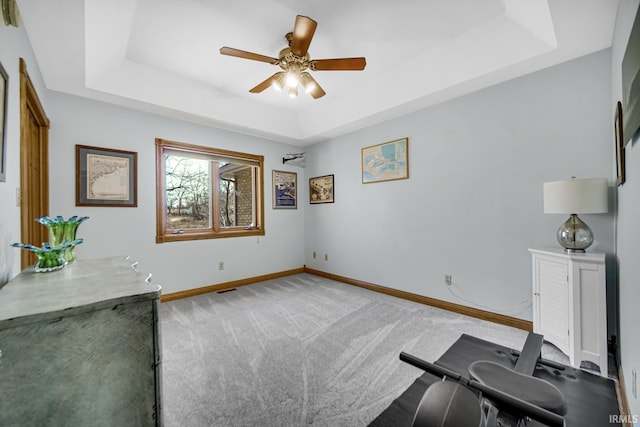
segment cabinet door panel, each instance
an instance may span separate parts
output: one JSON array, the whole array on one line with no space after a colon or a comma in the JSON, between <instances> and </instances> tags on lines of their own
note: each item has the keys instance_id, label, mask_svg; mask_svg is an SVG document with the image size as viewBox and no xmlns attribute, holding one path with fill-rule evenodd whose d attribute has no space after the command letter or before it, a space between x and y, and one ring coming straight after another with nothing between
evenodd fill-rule
<instances>
[{"instance_id":1,"label":"cabinet door panel","mask_svg":"<svg viewBox=\"0 0 640 427\"><path fill-rule=\"evenodd\" d=\"M600 285L603 281L603 273L597 264L580 263L578 266L579 272L579 311L577 311L577 323L580 327L579 332L579 339L578 355L581 360L589 360L599 365L602 364L601 360L606 360L602 355L606 350L603 346L607 339L605 326L606 324L606 299Z\"/></svg>"},{"instance_id":2,"label":"cabinet door panel","mask_svg":"<svg viewBox=\"0 0 640 427\"><path fill-rule=\"evenodd\" d=\"M569 338L568 333L569 327L568 298L569 296L567 279L568 269L567 263L554 261L546 259L537 259L536 264L538 279L538 294L539 301L538 305L539 333L543 335L547 341L551 342L557 346L563 352L568 353L569 349Z\"/></svg>"}]
</instances>

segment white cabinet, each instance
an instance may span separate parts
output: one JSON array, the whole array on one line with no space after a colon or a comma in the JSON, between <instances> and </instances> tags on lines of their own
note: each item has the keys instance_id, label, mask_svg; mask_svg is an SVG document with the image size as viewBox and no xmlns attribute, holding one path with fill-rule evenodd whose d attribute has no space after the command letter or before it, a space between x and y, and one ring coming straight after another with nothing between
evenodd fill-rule
<instances>
[{"instance_id":1,"label":"white cabinet","mask_svg":"<svg viewBox=\"0 0 640 427\"><path fill-rule=\"evenodd\" d=\"M608 376L605 258L605 253L567 253L559 249L529 249L532 257L533 305L533 329L568 355L572 366L579 367L582 361L589 361L598 365L603 376Z\"/></svg>"}]
</instances>

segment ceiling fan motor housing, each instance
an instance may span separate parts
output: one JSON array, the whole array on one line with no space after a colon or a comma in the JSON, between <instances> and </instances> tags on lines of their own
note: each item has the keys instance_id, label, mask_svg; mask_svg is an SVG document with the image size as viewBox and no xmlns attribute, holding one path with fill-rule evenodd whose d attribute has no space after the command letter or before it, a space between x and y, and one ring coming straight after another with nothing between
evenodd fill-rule
<instances>
[{"instance_id":1,"label":"ceiling fan motor housing","mask_svg":"<svg viewBox=\"0 0 640 427\"><path fill-rule=\"evenodd\" d=\"M310 67L310 56L308 52L304 57L300 57L294 54L289 47L288 47L281 50L279 54L279 65L284 71L288 71L292 63L293 64L299 64L299 71L302 72Z\"/></svg>"}]
</instances>

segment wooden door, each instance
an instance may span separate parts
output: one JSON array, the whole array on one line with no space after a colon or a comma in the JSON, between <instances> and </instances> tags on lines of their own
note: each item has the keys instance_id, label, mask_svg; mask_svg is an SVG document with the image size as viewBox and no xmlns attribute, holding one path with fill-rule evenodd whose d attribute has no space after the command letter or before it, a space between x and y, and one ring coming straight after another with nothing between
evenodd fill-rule
<instances>
[{"instance_id":1,"label":"wooden door","mask_svg":"<svg viewBox=\"0 0 640 427\"><path fill-rule=\"evenodd\" d=\"M20 116L21 136L20 153L21 171L20 175L21 241L38 246L49 240L47 228L34 219L49 214L48 146L48 137L49 121L40 102L37 94L27 72L25 61L20 57ZM22 250L21 264L23 268L36 262L36 256L29 251Z\"/></svg>"}]
</instances>

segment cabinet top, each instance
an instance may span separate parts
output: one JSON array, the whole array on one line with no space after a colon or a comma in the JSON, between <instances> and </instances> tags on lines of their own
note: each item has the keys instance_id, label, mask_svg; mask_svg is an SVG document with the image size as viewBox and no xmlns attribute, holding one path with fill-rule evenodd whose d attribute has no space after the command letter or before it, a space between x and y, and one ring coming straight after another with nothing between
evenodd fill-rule
<instances>
[{"instance_id":1,"label":"cabinet top","mask_svg":"<svg viewBox=\"0 0 640 427\"><path fill-rule=\"evenodd\" d=\"M559 257L576 261L591 261L604 262L606 255L604 252L594 252L576 253L574 252L568 253L563 248L529 248L529 252L533 254L549 255Z\"/></svg>"},{"instance_id":2,"label":"cabinet top","mask_svg":"<svg viewBox=\"0 0 640 427\"><path fill-rule=\"evenodd\" d=\"M69 315L73 312L83 312L95 310L105 306L128 302L134 300L159 299L161 286L145 282L146 275L133 268L133 261L127 261L123 256L99 259L77 260L58 271L45 273L38 273L31 267L25 270L0 289L0 322L29 316L40 315L44 318L60 316L62 312Z\"/></svg>"}]
</instances>

